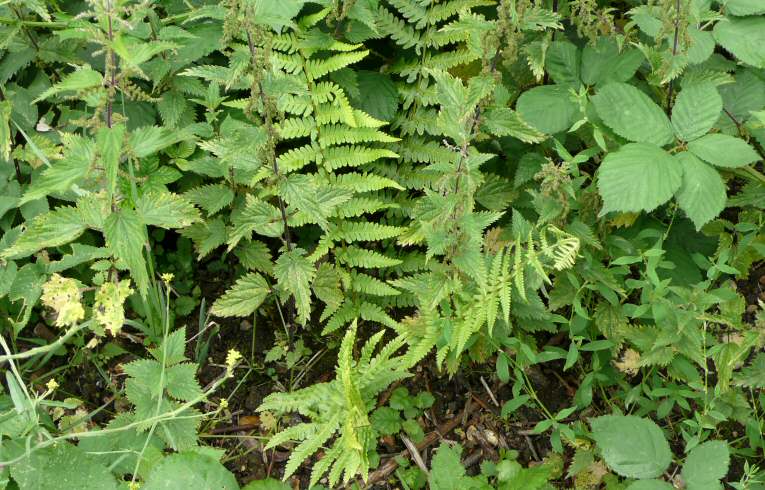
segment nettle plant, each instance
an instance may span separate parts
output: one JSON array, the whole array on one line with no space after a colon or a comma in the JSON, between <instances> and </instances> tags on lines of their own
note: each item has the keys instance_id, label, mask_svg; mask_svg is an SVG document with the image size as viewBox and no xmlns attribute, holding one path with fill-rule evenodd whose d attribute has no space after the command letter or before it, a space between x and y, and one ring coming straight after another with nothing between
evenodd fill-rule
<instances>
[{"instance_id":1,"label":"nettle plant","mask_svg":"<svg viewBox=\"0 0 765 490\"><path fill-rule=\"evenodd\" d=\"M124 364L124 396L132 409L64 450L49 442L76 438L39 430L38 414L54 406L53 388L37 397L23 383L33 363L8 376L7 414L23 412L23 430L9 423L4 439L42 438L38 451L56 452L53 465L83 457L108 474L150 487L187 467L207 468L220 480L189 483L236 488L236 481L218 465L219 453L197 446L198 403L212 393L195 382L196 365L185 358L185 330L171 328L169 276L159 281L154 252L173 253L161 237L181 235L202 261L214 256L233 276L210 310L217 317L265 316L288 338L311 331L340 341L334 380L267 397L259 410L303 418L273 435L268 449L296 441L284 473L285 479L315 455L311 484L326 476L331 486L366 476L378 464L377 438L401 431L419 437L415 411L377 408L377 395L425 361L450 375L478 363L494 362L499 381L513 385L502 413L506 419L526 404L543 415L534 431L551 434L551 446L561 454L570 445L577 455L566 474L581 488L624 485L617 476L636 479L628 488L665 488L670 455L651 421L631 416L605 416L572 425L579 411L624 411L671 420L666 433L688 450L682 473L688 488L711 488L726 475L728 450L722 440L735 423L744 427L749 448L736 448L741 457L754 458L763 450L760 387L765 324L733 286L765 257L765 177L757 167L765 152L765 7L754 0L623 0L232 0L201 2L104 0L56 3L14 0L0 6L0 228L0 304L5 360L35 359L71 341L82 351L136 328L150 347L146 358ZM559 473L551 463L520 471L513 457L471 478L455 466L455 481L480 487L547 486ZM547 408L528 377L531 368L552 361L580 376L570 407ZM66 329L50 347L12 355L11 348L38 319ZM20 444L5 461L24 462L9 474L20 485L45 458ZM634 463L615 443L627 433L661 452ZM458 448L441 448L433 466L460 460ZM709 457L716 464L707 472L697 461ZM431 474L431 486L451 484Z\"/></svg>"}]
</instances>

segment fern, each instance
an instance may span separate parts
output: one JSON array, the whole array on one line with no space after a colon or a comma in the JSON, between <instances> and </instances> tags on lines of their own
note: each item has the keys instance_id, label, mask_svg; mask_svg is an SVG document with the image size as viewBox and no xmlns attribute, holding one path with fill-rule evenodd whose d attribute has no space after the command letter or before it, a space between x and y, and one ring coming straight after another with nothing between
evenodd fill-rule
<instances>
[{"instance_id":1,"label":"fern","mask_svg":"<svg viewBox=\"0 0 765 490\"><path fill-rule=\"evenodd\" d=\"M272 437L265 448L270 449L291 440L300 442L292 452L285 468L285 479L294 473L303 461L309 458L338 432L340 433L320 460L315 463L311 476L311 485L315 484L327 471L330 484L333 488L341 480L346 483L359 473L366 479L370 468L369 457L376 444L376 436L367 417L377 395L393 382L406 378L409 374L401 356L394 355L403 345L403 340L398 338L383 347L376 355L371 354L383 336L377 334L364 345L360 360L353 360L352 351L356 336L356 321L345 334L339 351L335 379L328 383L319 384L291 393L276 393L268 396L258 410L282 414L296 411L307 417L310 421L286 429Z\"/></svg>"}]
</instances>

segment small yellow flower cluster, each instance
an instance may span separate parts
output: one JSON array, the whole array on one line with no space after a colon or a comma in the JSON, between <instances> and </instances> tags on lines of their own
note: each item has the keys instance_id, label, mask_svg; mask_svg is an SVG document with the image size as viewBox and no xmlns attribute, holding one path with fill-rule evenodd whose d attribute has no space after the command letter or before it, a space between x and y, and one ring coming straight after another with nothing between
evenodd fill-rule
<instances>
[{"instance_id":1,"label":"small yellow flower cluster","mask_svg":"<svg viewBox=\"0 0 765 490\"><path fill-rule=\"evenodd\" d=\"M42 287L43 292L41 298L42 303L56 312L57 314L55 325L60 327L67 326L72 326L84 318L85 314L84 309L81 303L81 293L76 280L63 277L55 272L51 277Z\"/></svg>"},{"instance_id":2,"label":"small yellow flower cluster","mask_svg":"<svg viewBox=\"0 0 765 490\"><path fill-rule=\"evenodd\" d=\"M128 278L117 283L109 282L102 284L96 293L95 297L94 310L95 319L113 335L117 334L121 328L125 320L123 305L128 296L132 293L131 283Z\"/></svg>"},{"instance_id":3,"label":"small yellow flower cluster","mask_svg":"<svg viewBox=\"0 0 765 490\"><path fill-rule=\"evenodd\" d=\"M54 379L52 378L46 383L46 387L48 391L52 392L56 390L59 386L58 382Z\"/></svg>"},{"instance_id":4,"label":"small yellow flower cluster","mask_svg":"<svg viewBox=\"0 0 765 490\"><path fill-rule=\"evenodd\" d=\"M164 273L160 276L163 281L168 285L172 282L174 278L174 274L172 273L166 272L168 273Z\"/></svg>"},{"instance_id":5,"label":"small yellow flower cluster","mask_svg":"<svg viewBox=\"0 0 765 490\"><path fill-rule=\"evenodd\" d=\"M226 376L232 376L234 368L242 358L242 355L236 349L232 349L228 351L226 358Z\"/></svg>"}]
</instances>

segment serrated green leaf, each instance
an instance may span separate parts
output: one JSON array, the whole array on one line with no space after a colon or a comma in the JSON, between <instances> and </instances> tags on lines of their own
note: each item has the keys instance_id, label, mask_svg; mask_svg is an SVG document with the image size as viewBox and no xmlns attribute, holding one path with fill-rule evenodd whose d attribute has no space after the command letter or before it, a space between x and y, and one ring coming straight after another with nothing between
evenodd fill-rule
<instances>
[{"instance_id":1,"label":"serrated green leaf","mask_svg":"<svg viewBox=\"0 0 765 490\"><path fill-rule=\"evenodd\" d=\"M35 99L33 103L43 100L51 96L62 92L66 92L83 90L102 85L103 79L102 74L94 70L87 65L73 72L66 76L58 83L46 90Z\"/></svg>"},{"instance_id":2,"label":"serrated green leaf","mask_svg":"<svg viewBox=\"0 0 765 490\"><path fill-rule=\"evenodd\" d=\"M716 166L728 168L736 168L756 162L760 158L754 148L743 140L739 138L728 135L717 133L706 135L688 144L688 150L701 159Z\"/></svg>"},{"instance_id":3,"label":"serrated green leaf","mask_svg":"<svg viewBox=\"0 0 765 490\"><path fill-rule=\"evenodd\" d=\"M126 131L126 126L119 124L112 127L103 127L99 129L96 138L96 145L102 167L106 176L107 187L106 185L108 199L111 201L117 185L120 158Z\"/></svg>"},{"instance_id":4,"label":"serrated green leaf","mask_svg":"<svg viewBox=\"0 0 765 490\"><path fill-rule=\"evenodd\" d=\"M712 82L701 82L685 87L679 94L673 107L671 121L677 135L681 139L685 141L692 141L704 135L712 128L719 118L722 110L723 104L722 98Z\"/></svg>"},{"instance_id":5,"label":"serrated green leaf","mask_svg":"<svg viewBox=\"0 0 765 490\"><path fill-rule=\"evenodd\" d=\"M554 134L568 130L575 122L578 109L569 94L567 87L552 85L545 85L532 88L522 94L518 99L516 109L524 121L546 134Z\"/></svg>"},{"instance_id":6,"label":"serrated green leaf","mask_svg":"<svg viewBox=\"0 0 765 490\"><path fill-rule=\"evenodd\" d=\"M657 146L645 143L629 143L613 153L609 153L603 161L598 171L598 188L603 199L602 214L614 211L625 212L650 211L669 200L682 184L683 167L673 157Z\"/></svg>"},{"instance_id":7,"label":"serrated green leaf","mask_svg":"<svg viewBox=\"0 0 765 490\"><path fill-rule=\"evenodd\" d=\"M567 41L554 41L547 50L545 58L545 68L552 79L558 84L578 88L580 84L580 71L581 55L578 48L573 44Z\"/></svg>"},{"instance_id":8,"label":"serrated green leaf","mask_svg":"<svg viewBox=\"0 0 765 490\"><path fill-rule=\"evenodd\" d=\"M115 257L125 262L137 287L140 294L145 296L149 283L149 279L143 252L144 247L148 240L146 227L136 212L127 208L123 208L107 216L104 223L104 232L107 246Z\"/></svg>"},{"instance_id":9,"label":"serrated green leaf","mask_svg":"<svg viewBox=\"0 0 765 490\"><path fill-rule=\"evenodd\" d=\"M233 202L234 197L234 193L230 186L222 184L211 184L198 187L187 192L184 195L188 200L204 209L211 217L219 211Z\"/></svg>"},{"instance_id":10,"label":"serrated green leaf","mask_svg":"<svg viewBox=\"0 0 765 490\"><path fill-rule=\"evenodd\" d=\"M523 120L518 112L508 108L499 108L486 111L484 115L483 123L488 131L497 136L510 136L527 143L538 143L548 138L545 134L530 125Z\"/></svg>"},{"instance_id":11,"label":"serrated green leaf","mask_svg":"<svg viewBox=\"0 0 765 490\"><path fill-rule=\"evenodd\" d=\"M315 275L315 269L313 264L305 256L305 251L299 248L295 248L282 254L276 261L274 268L274 274L280 289L294 296L298 312L298 320L301 324L305 324L310 314L311 300L310 302L311 292L310 285Z\"/></svg>"},{"instance_id":12,"label":"serrated green leaf","mask_svg":"<svg viewBox=\"0 0 765 490\"><path fill-rule=\"evenodd\" d=\"M651 420L635 416L608 415L595 418L590 421L594 439L607 465L619 475L630 478L654 478L660 476L672 462L672 453L661 429Z\"/></svg>"},{"instance_id":13,"label":"serrated green leaf","mask_svg":"<svg viewBox=\"0 0 765 490\"><path fill-rule=\"evenodd\" d=\"M676 194L677 202L686 213L698 230L704 225L719 215L725 207L727 197L725 184L717 170L701 161L689 152L681 152L674 156L681 165L683 172L682 183Z\"/></svg>"},{"instance_id":14,"label":"serrated green leaf","mask_svg":"<svg viewBox=\"0 0 765 490\"><path fill-rule=\"evenodd\" d=\"M232 288L226 291L224 295L216 300L211 310L212 314L223 317L232 316L247 316L255 312L271 291L265 279L260 274L252 272L247 274L238 280Z\"/></svg>"},{"instance_id":15,"label":"serrated green leaf","mask_svg":"<svg viewBox=\"0 0 765 490\"><path fill-rule=\"evenodd\" d=\"M200 219L199 211L188 201L179 195L164 191L150 191L142 195L136 204L136 210L142 222L147 225L151 225L169 229L174 228L182 228L190 225Z\"/></svg>"},{"instance_id":16,"label":"serrated green leaf","mask_svg":"<svg viewBox=\"0 0 765 490\"><path fill-rule=\"evenodd\" d=\"M117 483L111 472L93 457L88 455L82 450L66 442L62 442L54 446L35 451L15 464L10 466L11 475L20 490L53 490L68 489L89 490L106 490L117 489Z\"/></svg>"},{"instance_id":17,"label":"serrated green leaf","mask_svg":"<svg viewBox=\"0 0 765 490\"><path fill-rule=\"evenodd\" d=\"M659 106L644 93L635 87L625 83L612 82L602 87L591 100L599 116L607 126L620 136L634 142L652 143L660 147L672 141L674 137L670 121Z\"/></svg>"},{"instance_id":18,"label":"serrated green leaf","mask_svg":"<svg viewBox=\"0 0 765 490\"><path fill-rule=\"evenodd\" d=\"M707 441L697 446L691 450L687 457L682 469L682 476L687 486L688 490L701 490L712 489L720 486L719 480L726 476L728 472L730 457L728 446L724 441Z\"/></svg>"},{"instance_id":19,"label":"serrated green leaf","mask_svg":"<svg viewBox=\"0 0 765 490\"><path fill-rule=\"evenodd\" d=\"M185 401L190 401L196 399L202 395L202 390L196 378L197 365L189 362L177 364L167 367L165 373L166 379L165 386L169 395L178 400Z\"/></svg>"},{"instance_id":20,"label":"serrated green leaf","mask_svg":"<svg viewBox=\"0 0 765 490\"><path fill-rule=\"evenodd\" d=\"M44 248L50 248L66 244L80 236L85 231L86 226L78 210L73 207L62 206L52 211L38 216L29 224L27 228L11 246L2 252L2 258L24 257Z\"/></svg>"},{"instance_id":21,"label":"serrated green leaf","mask_svg":"<svg viewBox=\"0 0 765 490\"><path fill-rule=\"evenodd\" d=\"M193 452L185 452L178 454L172 454L164 458L160 463L155 466L142 486L142 490L162 490L195 489L238 490L239 486L234 475L216 460L207 456Z\"/></svg>"},{"instance_id":22,"label":"serrated green leaf","mask_svg":"<svg viewBox=\"0 0 765 490\"><path fill-rule=\"evenodd\" d=\"M742 18L729 18L722 20L715 25L713 32L715 39L724 49L732 54L742 62L758 68L765 68L765 17L746 17Z\"/></svg>"}]
</instances>

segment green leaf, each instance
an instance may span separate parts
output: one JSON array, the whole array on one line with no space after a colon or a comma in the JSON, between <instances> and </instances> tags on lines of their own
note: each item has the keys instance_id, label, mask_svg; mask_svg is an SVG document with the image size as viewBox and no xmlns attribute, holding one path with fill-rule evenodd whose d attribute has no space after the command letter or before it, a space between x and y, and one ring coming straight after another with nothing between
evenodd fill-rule
<instances>
[{"instance_id":1,"label":"green leaf","mask_svg":"<svg viewBox=\"0 0 765 490\"><path fill-rule=\"evenodd\" d=\"M588 43L583 49L581 63L581 80L588 85L601 85L611 82L625 82L632 78L644 60L643 54L637 49L626 48L622 51L613 39L605 37L600 37L594 46Z\"/></svg>"},{"instance_id":2,"label":"green leaf","mask_svg":"<svg viewBox=\"0 0 765 490\"><path fill-rule=\"evenodd\" d=\"M144 247L148 240L146 227L134 210L126 208L122 208L108 216L104 223L104 232L107 246L115 257L125 262L138 289L142 296L146 294L149 283L149 279L143 252Z\"/></svg>"},{"instance_id":3,"label":"green leaf","mask_svg":"<svg viewBox=\"0 0 765 490\"><path fill-rule=\"evenodd\" d=\"M83 90L102 85L103 79L102 74L94 70L88 66L86 66L73 72L66 76L58 83L46 90L35 99L33 103L38 102L58 93Z\"/></svg>"},{"instance_id":4,"label":"green leaf","mask_svg":"<svg viewBox=\"0 0 765 490\"><path fill-rule=\"evenodd\" d=\"M722 98L713 83L705 81L685 87L678 96L672 111L672 124L678 137L685 141L692 141L704 135L712 128L719 118L723 107Z\"/></svg>"},{"instance_id":5,"label":"green leaf","mask_svg":"<svg viewBox=\"0 0 765 490\"><path fill-rule=\"evenodd\" d=\"M725 207L727 198L725 184L717 170L701 161L689 152L681 152L674 156L680 162L683 172L682 183L676 194L678 203L695 225L697 230L720 214Z\"/></svg>"},{"instance_id":6,"label":"green leaf","mask_svg":"<svg viewBox=\"0 0 765 490\"><path fill-rule=\"evenodd\" d=\"M730 457L728 446L724 441L708 441L697 446L691 450L687 457L682 469L682 476L688 490L704 490L720 487L719 480L726 476L728 472Z\"/></svg>"},{"instance_id":7,"label":"green leaf","mask_svg":"<svg viewBox=\"0 0 765 490\"><path fill-rule=\"evenodd\" d=\"M109 470L95 459L77 447L67 443L63 442L51 447L35 451L31 455L10 466L11 475L18 485L19 490L54 490L67 489L90 490L104 490L117 489L117 482Z\"/></svg>"},{"instance_id":8,"label":"green leaf","mask_svg":"<svg viewBox=\"0 0 765 490\"><path fill-rule=\"evenodd\" d=\"M484 114L483 123L488 131L497 136L510 136L526 143L539 143L547 138L546 134L533 127L523 120L519 113L509 108L488 109Z\"/></svg>"},{"instance_id":9,"label":"green leaf","mask_svg":"<svg viewBox=\"0 0 765 490\"><path fill-rule=\"evenodd\" d=\"M235 476L216 460L207 456L192 452L169 455L155 466L146 481L140 488L144 490L212 489L223 490L239 490Z\"/></svg>"},{"instance_id":10,"label":"green leaf","mask_svg":"<svg viewBox=\"0 0 765 490\"><path fill-rule=\"evenodd\" d=\"M728 135L717 133L712 134L708 134L688 144L688 149L698 157L707 162L717 166L728 168L735 168L750 164L758 161L760 157L754 149L742 139Z\"/></svg>"},{"instance_id":11,"label":"green leaf","mask_svg":"<svg viewBox=\"0 0 765 490\"><path fill-rule=\"evenodd\" d=\"M314 265L305 256L305 251L299 248L295 248L282 254L276 261L274 268L274 276L276 277L279 288L283 291L294 295L298 313L298 320L302 325L307 321L310 313L310 302L311 293L310 284L314 277L315 273Z\"/></svg>"},{"instance_id":12,"label":"green leaf","mask_svg":"<svg viewBox=\"0 0 765 490\"><path fill-rule=\"evenodd\" d=\"M650 211L669 200L682 184L683 167L665 151L654 145L643 143L632 143L625 145L617 151L607 154L598 171L598 188L603 199L602 214L614 211L625 212Z\"/></svg>"},{"instance_id":13,"label":"green leaf","mask_svg":"<svg viewBox=\"0 0 765 490\"><path fill-rule=\"evenodd\" d=\"M757 355L750 365L742 369L735 379L736 384L748 387L761 388L765 388L765 353L758 353Z\"/></svg>"},{"instance_id":14,"label":"green leaf","mask_svg":"<svg viewBox=\"0 0 765 490\"><path fill-rule=\"evenodd\" d=\"M252 481L242 488L242 490L291 490L291 487L285 483L281 481L270 478L263 480L258 480Z\"/></svg>"},{"instance_id":15,"label":"green leaf","mask_svg":"<svg viewBox=\"0 0 765 490\"><path fill-rule=\"evenodd\" d=\"M760 0L728 0L724 3L726 12L735 16L744 16L765 14L765 4Z\"/></svg>"},{"instance_id":16,"label":"green leaf","mask_svg":"<svg viewBox=\"0 0 765 490\"><path fill-rule=\"evenodd\" d=\"M221 297L216 300L211 310L212 314L223 317L234 316L247 316L253 313L263 302L270 292L270 288L264 278L259 274L251 272L236 281L235 285L230 289Z\"/></svg>"},{"instance_id":17,"label":"green leaf","mask_svg":"<svg viewBox=\"0 0 765 490\"><path fill-rule=\"evenodd\" d=\"M305 1L303 0L281 0L277 1L269 0L254 0L254 7L250 16L259 24L266 25L278 30L287 25L291 25L291 20L299 13Z\"/></svg>"},{"instance_id":18,"label":"green leaf","mask_svg":"<svg viewBox=\"0 0 765 490\"><path fill-rule=\"evenodd\" d=\"M136 204L136 210L141 219L144 224L149 225L157 226L168 229L175 228L182 228L190 225L200 219L199 211L188 201L182 197L172 193L164 191L152 191L143 194Z\"/></svg>"},{"instance_id":19,"label":"green leaf","mask_svg":"<svg viewBox=\"0 0 765 490\"><path fill-rule=\"evenodd\" d=\"M86 226L78 210L73 207L62 206L52 211L38 216L29 224L27 228L11 246L2 252L2 258L17 258L24 257L44 248L51 248L66 244L78 238L85 230Z\"/></svg>"},{"instance_id":20,"label":"green leaf","mask_svg":"<svg viewBox=\"0 0 765 490\"><path fill-rule=\"evenodd\" d=\"M173 130L163 127L153 126L144 126L132 131L129 138L128 144L131 149L133 154L138 158L142 158L153 154L185 138L186 135L181 131L177 129Z\"/></svg>"},{"instance_id":21,"label":"green leaf","mask_svg":"<svg viewBox=\"0 0 765 490\"><path fill-rule=\"evenodd\" d=\"M545 85L532 88L524 93L518 98L516 109L524 121L543 132L547 134L554 134L568 130L574 123L579 109L571 99L567 86Z\"/></svg>"},{"instance_id":22,"label":"green leaf","mask_svg":"<svg viewBox=\"0 0 765 490\"><path fill-rule=\"evenodd\" d=\"M366 113L379 120L384 121L390 121L394 118L398 104L398 92L395 86L391 80L387 75L376 72L364 70L360 70L356 73L359 92L363 95L359 98L357 106Z\"/></svg>"},{"instance_id":23,"label":"green leaf","mask_svg":"<svg viewBox=\"0 0 765 490\"><path fill-rule=\"evenodd\" d=\"M382 435L389 435L398 433L401 429L401 423L402 421L398 411L392 408L383 406L375 410L370 417L371 422L374 428Z\"/></svg>"},{"instance_id":24,"label":"green leaf","mask_svg":"<svg viewBox=\"0 0 765 490\"><path fill-rule=\"evenodd\" d=\"M661 429L651 420L635 416L609 415L591 419L591 425L594 439L607 465L619 475L630 478L654 478L660 476L668 467L673 459L670 448Z\"/></svg>"},{"instance_id":25,"label":"green leaf","mask_svg":"<svg viewBox=\"0 0 765 490\"><path fill-rule=\"evenodd\" d=\"M103 169L106 175L107 189L107 197L111 201L117 185L120 158L122 149L124 145L124 138L126 131L126 127L121 124L109 128L105 126L99 129L96 138L96 145Z\"/></svg>"},{"instance_id":26,"label":"green leaf","mask_svg":"<svg viewBox=\"0 0 765 490\"><path fill-rule=\"evenodd\" d=\"M547 50L545 58L545 69L556 83L560 85L572 86L574 88L578 88L580 84L580 70L581 56L577 47L573 44L567 41L554 41Z\"/></svg>"},{"instance_id":27,"label":"green leaf","mask_svg":"<svg viewBox=\"0 0 765 490\"><path fill-rule=\"evenodd\" d=\"M652 479L650 480L639 480L634 482L628 486L626 490L672 490L675 488L670 484L661 480Z\"/></svg>"},{"instance_id":28,"label":"green leaf","mask_svg":"<svg viewBox=\"0 0 765 490\"><path fill-rule=\"evenodd\" d=\"M193 203L201 207L211 216L232 203L234 198L234 193L230 186L222 184L210 184L195 188L185 193L183 196Z\"/></svg>"},{"instance_id":29,"label":"green leaf","mask_svg":"<svg viewBox=\"0 0 765 490\"><path fill-rule=\"evenodd\" d=\"M174 365L168 367L165 372L166 380L166 389L169 395L178 400L183 401L190 401L199 398L202 394L202 390L196 379L197 364L188 362Z\"/></svg>"},{"instance_id":30,"label":"green leaf","mask_svg":"<svg viewBox=\"0 0 765 490\"><path fill-rule=\"evenodd\" d=\"M715 38L718 43L742 62L758 68L765 68L765 17L746 17L744 18L729 18L719 21L715 26L713 32Z\"/></svg>"},{"instance_id":31,"label":"green leaf","mask_svg":"<svg viewBox=\"0 0 765 490\"><path fill-rule=\"evenodd\" d=\"M644 93L635 87L624 83L612 82L602 87L596 95L592 97L592 101L599 116L607 126L620 136L631 141L638 142L651 143L660 146L670 143L673 139L673 131L669 120L660 107Z\"/></svg>"}]
</instances>

